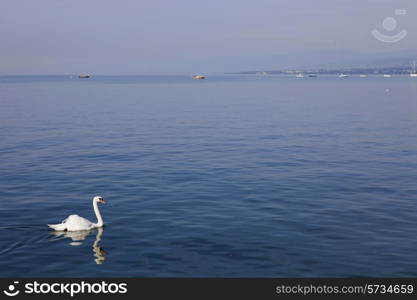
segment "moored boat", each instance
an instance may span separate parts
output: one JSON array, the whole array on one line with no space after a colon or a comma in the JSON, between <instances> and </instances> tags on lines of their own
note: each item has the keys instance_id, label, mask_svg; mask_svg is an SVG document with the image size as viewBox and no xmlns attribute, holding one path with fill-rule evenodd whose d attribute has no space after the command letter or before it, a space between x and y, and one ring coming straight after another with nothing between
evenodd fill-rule
<instances>
[{"instance_id":1,"label":"moored boat","mask_svg":"<svg viewBox=\"0 0 417 300\"><path fill-rule=\"evenodd\" d=\"M410 78L411 77L417 78L416 62L417 61L413 61L413 69L410 74Z\"/></svg>"}]
</instances>

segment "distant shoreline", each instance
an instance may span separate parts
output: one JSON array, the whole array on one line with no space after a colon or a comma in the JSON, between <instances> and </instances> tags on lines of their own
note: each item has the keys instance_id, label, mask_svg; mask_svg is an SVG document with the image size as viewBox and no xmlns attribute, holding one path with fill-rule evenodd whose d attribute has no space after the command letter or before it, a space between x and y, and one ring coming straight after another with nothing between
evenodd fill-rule
<instances>
[{"instance_id":1,"label":"distant shoreline","mask_svg":"<svg viewBox=\"0 0 417 300\"><path fill-rule=\"evenodd\" d=\"M382 75L386 74L397 75L409 75L412 71L410 67L400 66L402 67L366 68L350 68L320 69L294 69L272 70L261 70L224 72L203 72L203 74L210 76L235 75L281 75L294 76L298 74L313 75L337 75L341 74L354 75L359 75L363 74L370 75ZM192 73L179 72L177 73L161 73L157 74L153 73L145 74L91 74L91 77L126 77L149 76L191 76ZM79 74L0 74L0 77L68 77L78 79Z\"/></svg>"},{"instance_id":2,"label":"distant shoreline","mask_svg":"<svg viewBox=\"0 0 417 300\"><path fill-rule=\"evenodd\" d=\"M330 75L341 74L358 75L362 74L375 75L389 74L396 75L409 75L412 71L410 67L404 66L399 66L395 67L377 67L359 68L355 67L347 68L341 68L327 69L323 68L311 69L294 69L272 70L257 70L251 71L231 72L227 74L239 74L274 75L293 75L301 73L306 74L315 74Z\"/></svg>"}]
</instances>

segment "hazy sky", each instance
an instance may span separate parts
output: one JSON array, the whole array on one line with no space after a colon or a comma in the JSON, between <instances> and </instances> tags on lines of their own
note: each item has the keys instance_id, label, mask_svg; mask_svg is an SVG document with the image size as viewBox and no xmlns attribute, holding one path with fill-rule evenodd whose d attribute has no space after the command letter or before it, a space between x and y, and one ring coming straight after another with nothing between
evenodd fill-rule
<instances>
[{"instance_id":1,"label":"hazy sky","mask_svg":"<svg viewBox=\"0 0 417 300\"><path fill-rule=\"evenodd\" d=\"M396 55L417 55L417 0L212 0L208 1L186 0L29 0L0 0L0 74L76 74L80 73L103 74L131 74L188 72L192 73L234 71L320 65L328 66L352 63L373 58ZM399 42L391 44L378 41L370 33L372 29L379 29L381 33L393 35L404 29L408 31L408 36ZM382 21L388 17L394 17L398 27L389 32L383 28ZM395 15L395 9L407 9L407 15Z\"/></svg>"}]
</instances>

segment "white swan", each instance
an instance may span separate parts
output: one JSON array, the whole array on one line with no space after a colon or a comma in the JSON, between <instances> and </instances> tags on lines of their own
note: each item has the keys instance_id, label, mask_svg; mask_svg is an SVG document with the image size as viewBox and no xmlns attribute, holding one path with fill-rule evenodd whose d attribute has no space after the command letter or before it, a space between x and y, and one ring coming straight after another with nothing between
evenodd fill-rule
<instances>
[{"instance_id":1,"label":"white swan","mask_svg":"<svg viewBox=\"0 0 417 300\"><path fill-rule=\"evenodd\" d=\"M101 228L104 224L103 220L99 211L97 203L105 203L105 200L100 196L95 196L93 199L93 206L97 219L97 223L93 223L86 219L77 215L70 215L67 219L63 220L61 224L48 224L49 227L57 231L72 231L89 230L95 228Z\"/></svg>"}]
</instances>

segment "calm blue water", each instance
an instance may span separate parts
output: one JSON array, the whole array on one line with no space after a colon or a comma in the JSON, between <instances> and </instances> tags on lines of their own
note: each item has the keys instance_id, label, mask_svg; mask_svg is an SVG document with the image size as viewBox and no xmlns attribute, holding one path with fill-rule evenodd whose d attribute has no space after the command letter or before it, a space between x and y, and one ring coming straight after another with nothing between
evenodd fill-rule
<instances>
[{"instance_id":1,"label":"calm blue water","mask_svg":"<svg viewBox=\"0 0 417 300\"><path fill-rule=\"evenodd\" d=\"M187 76L150 76L75 78L63 76L21 77L0 77L0 276L67 276L182 277L208 276L212 277L365 276L417 276L417 80L405 77L359 79L328 77L310 78L238 76L209 76L206 80L194 81ZM106 225L105 230L56 236L46 227L46 223L58 223L67 216L75 213L95 221L90 199L99 193L108 201L101 209Z\"/></svg>"}]
</instances>

